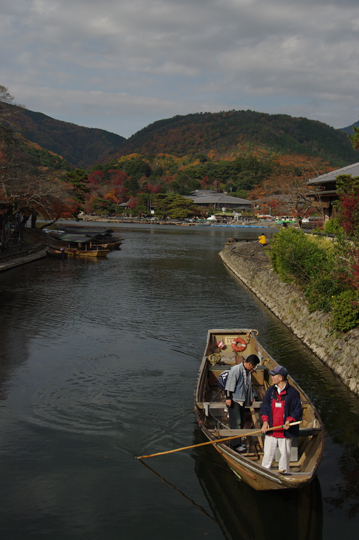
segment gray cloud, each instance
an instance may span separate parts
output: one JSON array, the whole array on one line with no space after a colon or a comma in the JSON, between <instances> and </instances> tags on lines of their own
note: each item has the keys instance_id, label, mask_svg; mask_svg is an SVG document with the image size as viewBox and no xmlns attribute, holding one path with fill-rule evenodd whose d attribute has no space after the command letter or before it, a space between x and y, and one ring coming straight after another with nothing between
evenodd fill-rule
<instances>
[{"instance_id":1,"label":"gray cloud","mask_svg":"<svg viewBox=\"0 0 359 540\"><path fill-rule=\"evenodd\" d=\"M7 0L0 0L0 33L2 57L0 83L8 87L17 100L54 117L93 127L100 127L127 136L157 119L190 112L249 108L266 112L279 112L318 119L336 127L342 127L357 120L359 108L357 98L359 71L357 49L359 26L359 12L355 0L192 0L90 0L18 0L15 5L9 5Z\"/></svg>"}]
</instances>

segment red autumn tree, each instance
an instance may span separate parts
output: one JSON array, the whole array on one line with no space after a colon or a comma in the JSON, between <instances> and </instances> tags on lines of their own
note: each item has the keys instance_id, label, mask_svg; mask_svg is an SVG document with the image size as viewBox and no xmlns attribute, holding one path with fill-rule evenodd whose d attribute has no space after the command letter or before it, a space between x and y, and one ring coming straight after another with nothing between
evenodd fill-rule
<instances>
[{"instance_id":1,"label":"red autumn tree","mask_svg":"<svg viewBox=\"0 0 359 540\"><path fill-rule=\"evenodd\" d=\"M21 214L23 224L30 215L35 217L39 215L52 220L62 217L67 217L77 212L78 206L76 202L70 199L70 195L64 183L58 179L48 177L41 168L34 165L31 157L23 152L19 139L12 130L12 118L21 106L8 107L14 100L5 87L0 86L0 199L7 203L6 214L2 220L3 224L15 214ZM34 227L36 219L33 219L32 223Z\"/></svg>"},{"instance_id":2,"label":"red autumn tree","mask_svg":"<svg viewBox=\"0 0 359 540\"><path fill-rule=\"evenodd\" d=\"M93 172L88 175L88 182L92 184L98 185L102 183L105 174L103 170L99 170Z\"/></svg>"},{"instance_id":3,"label":"red autumn tree","mask_svg":"<svg viewBox=\"0 0 359 540\"><path fill-rule=\"evenodd\" d=\"M336 180L337 193L339 196L339 200L337 203L337 207L339 223L348 235L359 237L359 177L352 177L349 175L339 175Z\"/></svg>"},{"instance_id":4,"label":"red autumn tree","mask_svg":"<svg viewBox=\"0 0 359 540\"><path fill-rule=\"evenodd\" d=\"M284 156L278 156L273 159L274 167L274 172L251 192L249 196L250 200L258 200L260 206L264 209L277 209L283 213L290 214L297 219L298 224L301 226L302 219L307 213L313 202L313 198L318 197L319 192L317 187L308 186L309 180L315 176L332 170L328 163L324 162L319 158L315 158L304 155L286 155Z\"/></svg>"},{"instance_id":5,"label":"red autumn tree","mask_svg":"<svg viewBox=\"0 0 359 540\"><path fill-rule=\"evenodd\" d=\"M110 184L115 185L122 185L125 180L126 180L127 176L125 172L121 170L118 170L112 169L108 171L108 173L110 177Z\"/></svg>"}]
</instances>

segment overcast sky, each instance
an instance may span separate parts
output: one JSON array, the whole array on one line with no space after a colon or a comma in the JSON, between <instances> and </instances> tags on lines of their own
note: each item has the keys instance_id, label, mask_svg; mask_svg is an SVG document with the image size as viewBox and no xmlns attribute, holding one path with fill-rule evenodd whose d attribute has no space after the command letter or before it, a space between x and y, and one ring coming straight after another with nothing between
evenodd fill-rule
<instances>
[{"instance_id":1,"label":"overcast sky","mask_svg":"<svg viewBox=\"0 0 359 540\"><path fill-rule=\"evenodd\" d=\"M344 127L357 121L359 113L359 0L13 0L0 0L0 84L6 86L18 102L55 118L85 126L101 128L127 137L154 121L180 114L250 109L270 113L282 113L316 119L335 127Z\"/></svg>"}]
</instances>

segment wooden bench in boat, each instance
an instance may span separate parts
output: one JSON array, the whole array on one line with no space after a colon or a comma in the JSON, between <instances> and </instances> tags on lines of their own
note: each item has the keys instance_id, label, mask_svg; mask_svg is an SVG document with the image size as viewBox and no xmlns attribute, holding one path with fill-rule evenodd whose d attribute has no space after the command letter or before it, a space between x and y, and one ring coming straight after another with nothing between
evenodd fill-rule
<instances>
[{"instance_id":1,"label":"wooden bench in boat","mask_svg":"<svg viewBox=\"0 0 359 540\"><path fill-rule=\"evenodd\" d=\"M258 428L254 428L250 429L210 429L209 431L214 434L220 438L229 437L238 435L238 436L247 434L249 437L251 434L251 432L258 432ZM321 428L303 428L299 430L299 437L307 437L317 435L321 432ZM259 435L261 434L256 433Z\"/></svg>"},{"instance_id":2,"label":"wooden bench in boat","mask_svg":"<svg viewBox=\"0 0 359 540\"><path fill-rule=\"evenodd\" d=\"M222 409L226 408L226 406L225 402L218 402L212 401L214 402L197 402L196 404L199 409L204 409L208 406L209 409ZM251 408L258 409L261 407L262 402L260 401L256 401L252 404Z\"/></svg>"},{"instance_id":3,"label":"wooden bench in boat","mask_svg":"<svg viewBox=\"0 0 359 540\"><path fill-rule=\"evenodd\" d=\"M263 440L262 435L258 432L258 428L254 428L250 429L213 429L209 430L213 435L219 438L222 438L234 436L244 436L251 437L251 432L255 432L254 437L258 440L256 453L252 451L242 453L251 459L258 460L261 455L263 455ZM313 436L317 436L321 432L321 428L303 428L299 430L299 438L306 438L306 443L305 443L301 453L301 457L299 457L298 444L298 439L293 439L290 460L295 466L300 467L307 457L307 445ZM278 463L280 459L280 453L277 447L274 459Z\"/></svg>"}]
</instances>

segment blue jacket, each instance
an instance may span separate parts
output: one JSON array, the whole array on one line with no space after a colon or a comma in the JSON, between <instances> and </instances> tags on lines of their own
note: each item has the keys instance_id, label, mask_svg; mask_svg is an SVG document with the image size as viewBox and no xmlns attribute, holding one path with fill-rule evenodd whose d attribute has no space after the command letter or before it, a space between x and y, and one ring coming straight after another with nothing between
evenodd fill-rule
<instances>
[{"instance_id":1,"label":"blue jacket","mask_svg":"<svg viewBox=\"0 0 359 540\"><path fill-rule=\"evenodd\" d=\"M287 417L291 417L298 421L302 419L302 407L299 392L287 382L286 392L283 396L285 402L284 409L284 423ZM262 415L268 416L269 427L273 427L272 406L273 399L275 398L277 393L275 384L267 389L267 390L261 406L260 413ZM299 424L291 427L287 430L284 430L284 436L289 438L298 437L299 433Z\"/></svg>"},{"instance_id":2,"label":"blue jacket","mask_svg":"<svg viewBox=\"0 0 359 540\"><path fill-rule=\"evenodd\" d=\"M234 366L230 369L226 383L225 390L232 392L232 399L237 402L246 402L248 395L248 401L253 403L253 392L251 380L251 376L250 373L248 377L249 385L249 389L248 394L246 393L245 382L245 378L249 374L242 363Z\"/></svg>"}]
</instances>

